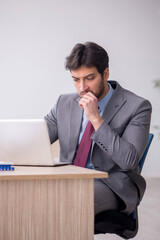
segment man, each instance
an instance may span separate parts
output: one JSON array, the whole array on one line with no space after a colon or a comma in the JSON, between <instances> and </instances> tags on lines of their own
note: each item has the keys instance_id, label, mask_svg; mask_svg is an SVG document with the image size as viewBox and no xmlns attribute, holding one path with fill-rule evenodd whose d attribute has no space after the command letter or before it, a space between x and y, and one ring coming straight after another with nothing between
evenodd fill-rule
<instances>
[{"instance_id":1,"label":"man","mask_svg":"<svg viewBox=\"0 0 160 240\"><path fill-rule=\"evenodd\" d=\"M55 106L45 118L48 127L51 144L59 138L60 146L60 159L65 162L72 160L75 165L86 167L108 172L109 176L108 179L96 179L94 185L95 201L95 214L105 210L119 210L129 214L133 211L138 204L145 187L140 175L139 170L138 163L144 151L148 140L151 114L151 104L146 100L123 88L115 81L108 81L109 76L108 55L104 49L95 43L88 42L84 44L77 44L73 49L71 53L66 59L66 69L70 70L73 80L75 86L78 94L66 94L60 96ZM138 183L130 179L128 172L132 172L135 178L137 176ZM90 132L87 138L85 133L90 131ZM86 130L90 124L90 130ZM87 144L89 149L86 151Z\"/></svg>"}]
</instances>

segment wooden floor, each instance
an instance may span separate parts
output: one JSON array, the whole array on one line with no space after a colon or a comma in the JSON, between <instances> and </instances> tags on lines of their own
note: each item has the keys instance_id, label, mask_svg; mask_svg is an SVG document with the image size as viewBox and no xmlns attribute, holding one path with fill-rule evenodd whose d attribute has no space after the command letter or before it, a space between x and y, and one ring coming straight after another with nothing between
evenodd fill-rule
<instances>
[{"instance_id":1,"label":"wooden floor","mask_svg":"<svg viewBox=\"0 0 160 240\"><path fill-rule=\"evenodd\" d=\"M138 209L139 219L139 230L137 236L132 239L137 240L159 240L160 238L160 178L149 178L151 179L146 179L147 183L147 188L143 199ZM123 239L116 235L110 234L100 234L94 236L94 240L118 240Z\"/></svg>"}]
</instances>

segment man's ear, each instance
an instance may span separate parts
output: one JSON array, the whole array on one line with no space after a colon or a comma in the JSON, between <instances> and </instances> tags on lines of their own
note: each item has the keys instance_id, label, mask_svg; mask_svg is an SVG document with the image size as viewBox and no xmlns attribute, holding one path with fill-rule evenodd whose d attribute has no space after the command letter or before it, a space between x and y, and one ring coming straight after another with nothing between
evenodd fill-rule
<instances>
[{"instance_id":1,"label":"man's ear","mask_svg":"<svg viewBox=\"0 0 160 240\"><path fill-rule=\"evenodd\" d=\"M103 77L105 81L107 81L109 77L109 68L108 67L104 70L103 75Z\"/></svg>"}]
</instances>

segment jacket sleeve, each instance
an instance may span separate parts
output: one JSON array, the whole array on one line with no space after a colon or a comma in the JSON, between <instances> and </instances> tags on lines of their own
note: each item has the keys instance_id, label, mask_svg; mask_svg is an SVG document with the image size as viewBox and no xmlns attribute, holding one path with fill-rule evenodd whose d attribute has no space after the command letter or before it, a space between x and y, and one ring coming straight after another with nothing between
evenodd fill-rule
<instances>
[{"instance_id":1,"label":"jacket sleeve","mask_svg":"<svg viewBox=\"0 0 160 240\"><path fill-rule=\"evenodd\" d=\"M59 101L61 97L62 96L60 96L57 101L57 102L53 108L51 110L44 118L47 124L48 130L49 135L51 144L57 140L58 138L58 134L57 119L57 110Z\"/></svg>"},{"instance_id":2,"label":"jacket sleeve","mask_svg":"<svg viewBox=\"0 0 160 240\"><path fill-rule=\"evenodd\" d=\"M107 157L106 159L109 157L113 161L123 170L134 170L137 166L140 159L144 151L148 141L150 124L151 112L151 103L147 100L143 100L137 105L132 113L130 120L126 126L125 126L124 130L120 136L116 133L112 127L104 120L104 121L97 131L93 133L91 137L94 142L106 153Z\"/></svg>"}]
</instances>

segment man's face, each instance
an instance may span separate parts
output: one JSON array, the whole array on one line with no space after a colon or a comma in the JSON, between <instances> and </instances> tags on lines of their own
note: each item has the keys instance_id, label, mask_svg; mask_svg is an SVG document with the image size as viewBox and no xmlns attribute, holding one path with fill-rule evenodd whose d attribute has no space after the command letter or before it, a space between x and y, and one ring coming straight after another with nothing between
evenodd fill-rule
<instances>
[{"instance_id":1,"label":"man's face","mask_svg":"<svg viewBox=\"0 0 160 240\"><path fill-rule=\"evenodd\" d=\"M107 93L109 89L107 82L109 75L109 70L107 67L104 72L103 77L101 75L98 71L96 67L93 67L89 68L85 66L81 66L81 67L75 70L72 70L71 72L75 87L80 97L83 97L87 92L91 92L97 97L98 101L102 99Z\"/></svg>"}]
</instances>

